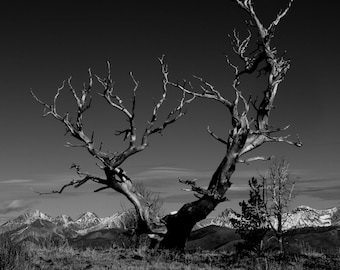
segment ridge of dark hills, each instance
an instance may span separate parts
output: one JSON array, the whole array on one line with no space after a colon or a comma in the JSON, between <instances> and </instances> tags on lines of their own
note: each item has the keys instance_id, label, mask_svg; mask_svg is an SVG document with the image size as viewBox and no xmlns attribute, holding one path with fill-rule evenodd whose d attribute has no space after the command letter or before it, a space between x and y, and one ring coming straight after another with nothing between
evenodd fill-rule
<instances>
[{"instance_id":1,"label":"ridge of dark hills","mask_svg":"<svg viewBox=\"0 0 340 270\"><path fill-rule=\"evenodd\" d=\"M185 247L189 250L201 249L204 250L215 250L223 248L223 250L232 250L237 242L241 240L241 236L237 234L235 229L213 225L209 225L209 226L193 231L190 236Z\"/></svg>"},{"instance_id":2,"label":"ridge of dark hills","mask_svg":"<svg viewBox=\"0 0 340 270\"><path fill-rule=\"evenodd\" d=\"M333 253L338 253L340 246L340 226L331 226L327 227L310 227L290 229L284 233L285 244L287 251L292 253L297 252L304 248L322 252ZM200 249L207 250L217 250L230 251L234 250L235 246L241 239L234 229L227 228L214 225L210 225L192 232L186 246L190 250ZM278 248L278 244L274 237L273 233L269 232L264 239L264 248L272 250Z\"/></svg>"},{"instance_id":3,"label":"ridge of dark hills","mask_svg":"<svg viewBox=\"0 0 340 270\"><path fill-rule=\"evenodd\" d=\"M105 229L88 233L89 234L78 236L69 240L70 245L77 248L84 249L89 248L104 249L112 247L122 247L127 248L134 247L136 243L136 239L131 231L119 228L112 228L110 229Z\"/></svg>"}]
</instances>

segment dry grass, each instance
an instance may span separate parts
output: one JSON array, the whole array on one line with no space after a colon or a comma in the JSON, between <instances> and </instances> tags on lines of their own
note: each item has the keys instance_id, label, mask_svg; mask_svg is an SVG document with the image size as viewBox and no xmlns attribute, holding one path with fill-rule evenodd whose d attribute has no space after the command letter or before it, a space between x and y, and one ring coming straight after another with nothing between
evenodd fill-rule
<instances>
[{"instance_id":1,"label":"dry grass","mask_svg":"<svg viewBox=\"0 0 340 270\"><path fill-rule=\"evenodd\" d=\"M82 251L76 250L68 246L53 249L35 248L33 259L31 263L33 268L31 269L44 269L48 270L61 269L142 269L184 269L188 270L195 269L212 269L210 270L225 269L214 265L213 264L213 256L204 256L181 253L173 253L169 251L152 251L141 248L139 249L129 249L113 248L102 250L87 249Z\"/></svg>"},{"instance_id":2,"label":"dry grass","mask_svg":"<svg viewBox=\"0 0 340 270\"><path fill-rule=\"evenodd\" d=\"M313 258L317 257L324 258L325 256L324 252L320 251L322 250L317 250L311 246L308 242L301 242L299 245L300 253L309 257L313 257Z\"/></svg>"},{"instance_id":3,"label":"dry grass","mask_svg":"<svg viewBox=\"0 0 340 270\"><path fill-rule=\"evenodd\" d=\"M20 269L25 270L27 265L30 264L31 260L31 254L26 246L21 244L17 244L15 243L9 238L5 235L0 235L0 270L15 269Z\"/></svg>"},{"instance_id":4,"label":"dry grass","mask_svg":"<svg viewBox=\"0 0 340 270\"><path fill-rule=\"evenodd\" d=\"M31 244L15 244L10 239L2 237L0 243L0 269L27 270L70 270L91 269L95 270L108 269L130 270L134 269L161 270L184 269L182 270L205 269L209 270L228 269L242 270L255 269L277 270L281 269L290 270L315 269L340 269L340 256L330 257L324 254L317 254L308 247L304 245L304 254L297 255L281 258L274 254L269 254L265 257L259 258L252 256L240 257L234 254L230 254L226 252L212 252L200 251L188 253L173 252L166 250L150 250L145 247L141 247L136 249L126 249L113 247L103 250L88 249L82 250L76 249L65 243L61 245L57 246L46 245L38 246Z\"/></svg>"}]
</instances>

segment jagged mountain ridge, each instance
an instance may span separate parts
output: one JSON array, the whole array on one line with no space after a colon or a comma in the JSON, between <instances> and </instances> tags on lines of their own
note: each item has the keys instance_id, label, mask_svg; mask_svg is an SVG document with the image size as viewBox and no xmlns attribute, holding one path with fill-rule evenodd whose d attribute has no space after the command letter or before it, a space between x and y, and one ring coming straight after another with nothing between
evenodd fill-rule
<instances>
[{"instance_id":1,"label":"jagged mountain ridge","mask_svg":"<svg viewBox=\"0 0 340 270\"><path fill-rule=\"evenodd\" d=\"M339 208L335 207L329 209L319 210L306 206L302 205L294 209L290 212L283 215L283 229L286 230L295 228L314 227L325 227L335 225L340 225L340 213ZM233 228L232 224L230 220L239 218L239 214L232 209L231 208L227 208L218 216L209 220L208 222L202 222L197 224L198 229L206 226L213 225L222 227ZM273 227L277 227L277 221L273 217L272 221Z\"/></svg>"},{"instance_id":2,"label":"jagged mountain ridge","mask_svg":"<svg viewBox=\"0 0 340 270\"><path fill-rule=\"evenodd\" d=\"M54 223L58 226L59 226L67 227L75 222L73 220L70 216L66 215L60 215L58 216L53 219Z\"/></svg>"},{"instance_id":3,"label":"jagged mountain ridge","mask_svg":"<svg viewBox=\"0 0 340 270\"><path fill-rule=\"evenodd\" d=\"M61 215L56 217L52 217L37 210L32 210L21 215L16 218L5 223L0 226L0 234L9 232L13 239L21 240L28 239L32 239L39 242L39 239L48 238L75 239L93 233L113 229L126 229L125 222L127 213L125 212L115 214L109 217L99 218L96 214L89 212L84 213L75 220L66 215ZM322 210L317 210L307 206L300 206L290 212L284 215L284 229L311 227L325 227L329 226L340 225L340 213L339 208L335 207L330 209ZM213 225L221 227L232 228L230 219L234 218L238 218L238 213L230 208L226 208L219 216L198 223L194 228L197 229Z\"/></svg>"},{"instance_id":4,"label":"jagged mountain ridge","mask_svg":"<svg viewBox=\"0 0 340 270\"><path fill-rule=\"evenodd\" d=\"M124 219L127 213L117 213L109 217L100 218L95 214L91 212L87 212L81 215L74 221L70 216L64 215L60 215L54 218L37 210L31 210L14 219L6 222L0 226L0 234L5 232L18 231L15 233L20 233L20 229L22 230L26 230L30 227L37 227L36 225L40 222L44 228L54 232L58 232L58 234L65 234L74 236L81 235L94 231L103 229L116 228L125 228Z\"/></svg>"},{"instance_id":5,"label":"jagged mountain ridge","mask_svg":"<svg viewBox=\"0 0 340 270\"><path fill-rule=\"evenodd\" d=\"M101 222L101 220L95 213L89 212L87 212L83 214L74 222L82 229L85 229L96 225Z\"/></svg>"}]
</instances>

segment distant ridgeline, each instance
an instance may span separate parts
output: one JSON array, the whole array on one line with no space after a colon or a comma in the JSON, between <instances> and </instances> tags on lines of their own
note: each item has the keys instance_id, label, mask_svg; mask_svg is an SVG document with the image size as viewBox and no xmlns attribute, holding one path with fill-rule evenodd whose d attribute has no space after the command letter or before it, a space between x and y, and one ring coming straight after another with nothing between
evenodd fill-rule
<instances>
[{"instance_id":1,"label":"distant ridgeline","mask_svg":"<svg viewBox=\"0 0 340 270\"><path fill-rule=\"evenodd\" d=\"M43 213L38 210L32 210L23 214L12 220L8 221L0 226L0 234L5 233L10 234L11 238L18 241L22 241L26 239L34 239L37 243L41 239L59 238L60 239L74 239L71 241L98 241L98 239L105 239L109 244L109 241L115 241L119 238L123 243L124 247L130 241L131 235L126 234L126 212L117 213L109 217L99 218L96 214L89 212L84 213L75 220L66 215L61 215L56 217L52 217ZM317 210L307 206L299 206L291 212L284 215L284 230L292 229L296 228L337 226L340 225L340 210L336 207L324 210ZM210 227L223 228L234 231L231 224L230 219L239 217L237 213L228 207L218 216L214 218L210 218L197 223L194 229L196 231ZM187 246L193 245L194 239L190 245L190 238ZM230 231L231 235L235 234ZM275 219L273 223L275 227Z\"/></svg>"},{"instance_id":2,"label":"distant ridgeline","mask_svg":"<svg viewBox=\"0 0 340 270\"><path fill-rule=\"evenodd\" d=\"M289 213L285 213L283 216L283 229L286 230L294 228L315 227L323 227L335 225L340 225L340 210L336 207L332 208L323 210L317 210L312 208L308 206L300 206L295 209ZM197 224L196 228L200 228L205 227L211 225L221 226L222 227L233 228L232 224L230 220L233 219L238 218L238 214L231 208L227 208L217 217L205 220ZM277 226L277 222L273 217L272 223L274 227Z\"/></svg>"}]
</instances>

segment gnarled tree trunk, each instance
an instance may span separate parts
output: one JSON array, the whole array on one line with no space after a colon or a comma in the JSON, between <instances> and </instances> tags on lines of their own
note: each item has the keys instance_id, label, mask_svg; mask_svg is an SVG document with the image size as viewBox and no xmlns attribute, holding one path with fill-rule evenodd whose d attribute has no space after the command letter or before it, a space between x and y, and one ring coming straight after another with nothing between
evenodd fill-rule
<instances>
[{"instance_id":1,"label":"gnarled tree trunk","mask_svg":"<svg viewBox=\"0 0 340 270\"><path fill-rule=\"evenodd\" d=\"M206 195L198 200L190 203L186 203L175 215L169 215L165 217L165 220L167 228L167 232L160 244L160 248L175 249L184 249L187 240L190 235L191 231L195 224L201 220L205 219L210 212L213 211L220 201L210 196Z\"/></svg>"},{"instance_id":2,"label":"gnarled tree trunk","mask_svg":"<svg viewBox=\"0 0 340 270\"><path fill-rule=\"evenodd\" d=\"M195 77L202 84L201 88L204 92L196 92L190 83L190 89L176 83L171 84L186 93L191 94L197 97L216 100L226 106L231 116L232 127L226 139L219 137L208 128L208 132L217 140L226 146L226 154L213 175L207 189L198 187L193 180L180 181L191 186L191 191L195 192L198 200L184 205L175 215L170 215L165 218L168 231L161 243L161 247L183 249L192 229L197 222L207 217L221 201L225 200L225 194L231 185L231 178L238 163L246 163L258 160L268 160L272 157L253 157L242 160L242 156L259 147L266 142L284 142L292 145L301 146L301 141L294 142L287 140L288 136L273 136L274 133L287 129L289 127L274 129L269 125L269 117L278 88L285 76L290 66L289 62L277 54L277 50L271 47L271 41L274 35L275 28L288 11L293 0L290 0L289 5L284 11L279 13L274 21L267 28L263 26L256 14L251 0L236 0L237 4L249 14L251 18L249 24L257 30L258 39L256 48L249 53L247 53L252 34L249 30L249 36L242 40L234 29L232 42L234 52L238 55L244 65L241 69L227 58L227 62L234 71L235 77L232 85L235 93L234 100L225 99L219 91L210 83L199 77ZM267 88L259 105L250 98L246 99L239 89L240 79L243 74L253 74L255 71L267 77ZM250 106L254 107L255 117L250 116Z\"/></svg>"},{"instance_id":3,"label":"gnarled tree trunk","mask_svg":"<svg viewBox=\"0 0 340 270\"><path fill-rule=\"evenodd\" d=\"M231 184L230 179L236 168L237 161L239 157L239 153L245 145L248 133L247 129L243 124L239 128L234 130L237 134L234 134L234 140L228 145L226 154L222 161L213 175L210 182L208 189L199 188L192 182L187 182L187 184L192 185L193 190L202 195L202 197L196 201L186 204L174 215L170 215L166 217L167 233L161 243L161 247L168 248L183 249L192 229L196 223L206 218L215 208L219 203L226 200L225 195L226 191L230 188Z\"/></svg>"}]
</instances>

